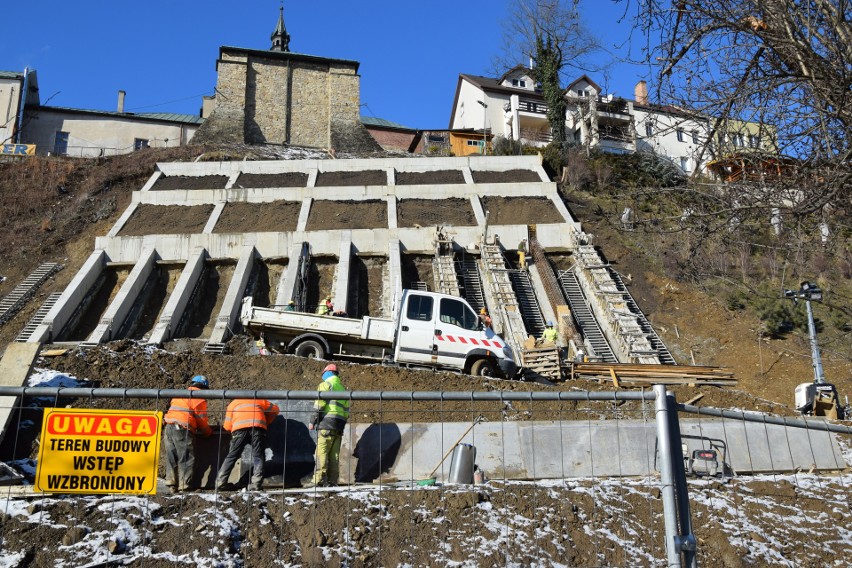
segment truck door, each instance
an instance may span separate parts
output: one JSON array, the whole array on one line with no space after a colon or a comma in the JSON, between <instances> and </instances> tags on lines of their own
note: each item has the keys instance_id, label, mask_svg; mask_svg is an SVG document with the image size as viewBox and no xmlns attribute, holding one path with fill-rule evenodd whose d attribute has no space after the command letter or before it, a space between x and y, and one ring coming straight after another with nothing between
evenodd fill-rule
<instances>
[{"instance_id":1,"label":"truck door","mask_svg":"<svg viewBox=\"0 0 852 568\"><path fill-rule=\"evenodd\" d=\"M484 348L482 342L477 339L482 336L479 319L473 311L462 301L451 298L440 298L439 317L435 325L435 331L438 347L438 361L440 365L463 368L468 351L477 348Z\"/></svg>"},{"instance_id":2,"label":"truck door","mask_svg":"<svg viewBox=\"0 0 852 568\"><path fill-rule=\"evenodd\" d=\"M432 364L436 355L434 318L435 306L435 297L408 292L405 304L400 311L400 318L395 357L397 362L427 363Z\"/></svg>"}]
</instances>

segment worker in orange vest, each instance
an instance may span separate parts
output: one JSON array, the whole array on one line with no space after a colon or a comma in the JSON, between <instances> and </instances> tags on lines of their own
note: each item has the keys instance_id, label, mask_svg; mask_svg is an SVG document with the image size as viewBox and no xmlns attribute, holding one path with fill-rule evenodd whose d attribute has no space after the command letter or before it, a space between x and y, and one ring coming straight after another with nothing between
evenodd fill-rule
<instances>
[{"instance_id":1,"label":"worker in orange vest","mask_svg":"<svg viewBox=\"0 0 852 568\"><path fill-rule=\"evenodd\" d=\"M171 400L169 409L164 417L164 443L167 462L166 471L166 484L172 492L183 491L194 491L197 487L194 481L195 451L195 438L199 435L207 437L213 433L208 421L206 400L201 398L176 398ZM205 390L209 388L209 381L202 375L195 375L190 381L189 391Z\"/></svg>"},{"instance_id":2,"label":"worker in orange vest","mask_svg":"<svg viewBox=\"0 0 852 568\"><path fill-rule=\"evenodd\" d=\"M235 399L228 405L223 426L227 430L231 432L231 439L228 453L219 470L216 481L216 488L220 490L228 490L234 487L227 482L232 470L244 447L250 442L252 447L252 474L249 488L253 490L259 490L262 484L265 456L267 428L272 423L279 413L279 407L267 400L261 399Z\"/></svg>"}]
</instances>

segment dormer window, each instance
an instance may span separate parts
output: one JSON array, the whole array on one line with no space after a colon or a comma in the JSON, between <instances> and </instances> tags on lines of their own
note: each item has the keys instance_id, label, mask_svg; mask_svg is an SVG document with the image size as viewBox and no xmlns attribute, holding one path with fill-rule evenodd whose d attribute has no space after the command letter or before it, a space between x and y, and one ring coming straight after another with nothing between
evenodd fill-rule
<instances>
[{"instance_id":1,"label":"dormer window","mask_svg":"<svg viewBox=\"0 0 852 568\"><path fill-rule=\"evenodd\" d=\"M577 92L578 96L581 97L587 97L588 95L587 91L583 89L578 89Z\"/></svg>"},{"instance_id":2,"label":"dormer window","mask_svg":"<svg viewBox=\"0 0 852 568\"><path fill-rule=\"evenodd\" d=\"M512 85L513 87L526 88L526 80L522 79L512 79Z\"/></svg>"}]
</instances>

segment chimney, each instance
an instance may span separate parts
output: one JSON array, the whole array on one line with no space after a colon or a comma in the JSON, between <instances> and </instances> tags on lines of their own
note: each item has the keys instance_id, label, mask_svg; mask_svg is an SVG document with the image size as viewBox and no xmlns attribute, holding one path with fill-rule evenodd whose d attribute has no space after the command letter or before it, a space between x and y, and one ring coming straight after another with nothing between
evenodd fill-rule
<instances>
[{"instance_id":1,"label":"chimney","mask_svg":"<svg viewBox=\"0 0 852 568\"><path fill-rule=\"evenodd\" d=\"M118 97L117 112L120 113L124 113L124 107L126 92L123 90L119 90L118 93Z\"/></svg>"},{"instance_id":2,"label":"chimney","mask_svg":"<svg viewBox=\"0 0 852 568\"><path fill-rule=\"evenodd\" d=\"M648 105L648 94L647 83L645 80L641 80L635 85L634 92L634 96L635 102L644 105Z\"/></svg>"}]
</instances>

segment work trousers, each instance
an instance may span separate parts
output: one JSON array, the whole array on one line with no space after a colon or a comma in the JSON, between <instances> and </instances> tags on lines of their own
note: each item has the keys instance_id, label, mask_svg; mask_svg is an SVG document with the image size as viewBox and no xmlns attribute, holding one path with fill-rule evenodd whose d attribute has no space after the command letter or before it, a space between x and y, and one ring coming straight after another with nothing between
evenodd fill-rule
<instances>
[{"instance_id":1,"label":"work trousers","mask_svg":"<svg viewBox=\"0 0 852 568\"><path fill-rule=\"evenodd\" d=\"M166 485L183 491L193 488L193 480L195 460L195 436L186 429L173 424L166 424L164 430L164 441L167 464L166 469Z\"/></svg>"},{"instance_id":2,"label":"work trousers","mask_svg":"<svg viewBox=\"0 0 852 568\"><path fill-rule=\"evenodd\" d=\"M342 432L331 430L318 430L316 454L315 453L316 467L313 479L314 484L319 485L326 484L337 485L339 477L339 459L342 436Z\"/></svg>"},{"instance_id":3,"label":"work trousers","mask_svg":"<svg viewBox=\"0 0 852 568\"><path fill-rule=\"evenodd\" d=\"M523 251L518 251L518 268L521 270L526 270L527 267L526 262L526 255Z\"/></svg>"},{"instance_id":4,"label":"work trousers","mask_svg":"<svg viewBox=\"0 0 852 568\"><path fill-rule=\"evenodd\" d=\"M221 487L226 484L236 462L240 457L245 446L250 442L252 449L252 471L250 485L251 489L260 489L263 479L263 468L265 459L266 437L267 431L262 428L253 427L241 429L232 432L229 451L219 470L216 481L216 486Z\"/></svg>"}]
</instances>

